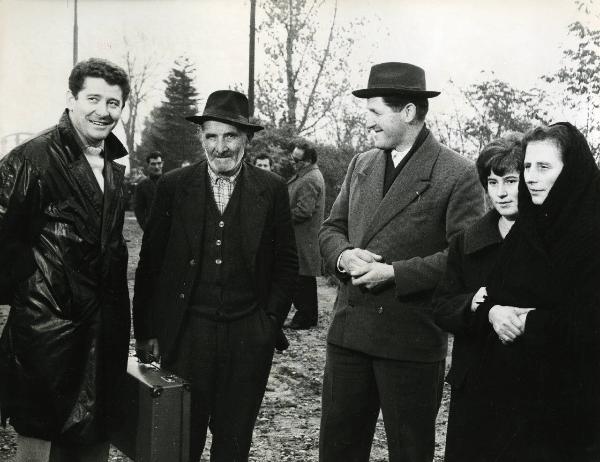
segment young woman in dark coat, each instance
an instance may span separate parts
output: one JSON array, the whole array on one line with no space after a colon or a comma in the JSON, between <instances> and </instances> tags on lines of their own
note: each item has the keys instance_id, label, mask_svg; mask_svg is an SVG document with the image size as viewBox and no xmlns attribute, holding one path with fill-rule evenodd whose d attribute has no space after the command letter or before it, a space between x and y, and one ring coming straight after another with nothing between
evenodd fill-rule
<instances>
[{"instance_id":1,"label":"young woman in dark coat","mask_svg":"<svg viewBox=\"0 0 600 462\"><path fill-rule=\"evenodd\" d=\"M487 281L487 298L477 309L475 317L482 333L487 319L497 335L489 335L484 344L481 362L476 366L479 388L489 421L478 423L486 429L478 435L464 438L463 444L468 445L483 432L485 449L474 461L499 461L590 462L600 460L600 174L585 138L568 122L534 129L523 138L524 171L519 193L519 217L501 247L496 266ZM514 307L535 308L524 313Z\"/></svg>"},{"instance_id":2,"label":"young woman in dark coat","mask_svg":"<svg viewBox=\"0 0 600 462\"><path fill-rule=\"evenodd\" d=\"M495 263L504 238L514 223L518 210L518 187L522 166L521 135L514 133L493 141L482 150L476 162L479 178L493 208L474 224L457 235L450 243L446 272L437 290L434 302L436 322L444 329L454 334L452 366L447 377L452 389L446 446L445 462L479 460L475 457L481 453L485 442L478 439L482 422L486 422L485 405L481 400L476 385L477 366L480 362L486 337L494 333L486 321L483 332L479 332L475 311L486 295L487 278Z\"/></svg>"}]
</instances>

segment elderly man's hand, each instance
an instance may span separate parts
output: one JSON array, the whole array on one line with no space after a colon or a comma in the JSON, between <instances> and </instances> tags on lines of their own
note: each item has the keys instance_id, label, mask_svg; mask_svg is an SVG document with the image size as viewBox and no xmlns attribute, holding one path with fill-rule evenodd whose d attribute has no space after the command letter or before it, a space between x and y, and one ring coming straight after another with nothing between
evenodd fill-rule
<instances>
[{"instance_id":1,"label":"elderly man's hand","mask_svg":"<svg viewBox=\"0 0 600 462\"><path fill-rule=\"evenodd\" d=\"M382 257L368 250L357 248L344 250L341 254L339 263L341 268L348 273L352 275L352 271L356 270L368 263L371 263L377 261L381 261Z\"/></svg>"},{"instance_id":2,"label":"elderly man's hand","mask_svg":"<svg viewBox=\"0 0 600 462\"><path fill-rule=\"evenodd\" d=\"M375 261L370 263L366 263L360 267L349 272L352 277L352 284L356 286L362 285L368 289L373 289L382 284L386 284L394 280L394 270L392 265Z\"/></svg>"}]
</instances>

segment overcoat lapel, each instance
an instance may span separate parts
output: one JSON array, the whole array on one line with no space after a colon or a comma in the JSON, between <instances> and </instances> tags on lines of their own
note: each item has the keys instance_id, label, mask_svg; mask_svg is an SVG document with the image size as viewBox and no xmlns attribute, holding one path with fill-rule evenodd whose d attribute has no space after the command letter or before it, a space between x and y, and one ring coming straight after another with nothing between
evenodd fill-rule
<instances>
[{"instance_id":1,"label":"overcoat lapel","mask_svg":"<svg viewBox=\"0 0 600 462\"><path fill-rule=\"evenodd\" d=\"M251 169L245 164L241 174L241 184L237 185L242 187L240 197L240 216L244 255L249 268L253 272L255 268L256 255L264 226L268 208L264 187L260 183Z\"/></svg>"},{"instance_id":2,"label":"overcoat lapel","mask_svg":"<svg viewBox=\"0 0 600 462\"><path fill-rule=\"evenodd\" d=\"M101 243L103 249L111 238L110 232L116 219L116 215L120 209L118 202L122 197L125 166L106 160L105 164L104 177L105 177L104 186L104 207L102 220Z\"/></svg>"},{"instance_id":3,"label":"overcoat lapel","mask_svg":"<svg viewBox=\"0 0 600 462\"><path fill-rule=\"evenodd\" d=\"M187 180L182 189L182 193L180 213L180 219L184 226L187 239L193 255L197 257L200 252L200 248L204 226L205 212L207 184L207 162L200 162L191 170Z\"/></svg>"},{"instance_id":4,"label":"overcoat lapel","mask_svg":"<svg viewBox=\"0 0 600 462\"><path fill-rule=\"evenodd\" d=\"M367 229L360 244L361 249L366 247L374 236L392 219L406 208L412 202L418 199L429 186L432 170L439 154L440 147L434 137L430 134L422 145L413 155L398 175L385 196L380 201L372 216ZM383 175L377 186L382 192L383 184Z\"/></svg>"},{"instance_id":5,"label":"overcoat lapel","mask_svg":"<svg viewBox=\"0 0 600 462\"><path fill-rule=\"evenodd\" d=\"M353 218L353 224L355 235L352 241L359 243L364 241L365 234L374 216L376 210L382 200L386 161L385 156L385 152L380 150L369 163L363 166L357 173L356 185L351 193L355 195L351 201L356 203L356 207L352 207L351 213Z\"/></svg>"}]
</instances>

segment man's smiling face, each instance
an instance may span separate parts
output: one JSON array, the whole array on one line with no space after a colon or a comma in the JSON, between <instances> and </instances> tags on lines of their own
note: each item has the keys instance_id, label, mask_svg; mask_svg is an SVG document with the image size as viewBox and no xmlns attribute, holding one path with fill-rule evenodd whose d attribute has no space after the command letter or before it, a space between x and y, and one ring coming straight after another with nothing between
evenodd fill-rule
<instances>
[{"instance_id":1,"label":"man's smiling face","mask_svg":"<svg viewBox=\"0 0 600 462\"><path fill-rule=\"evenodd\" d=\"M380 149L393 149L398 146L403 142L406 135L408 125L403 114L386 105L382 97L373 97L368 99L367 104L367 112L366 116L367 128L373 133L375 146Z\"/></svg>"},{"instance_id":2,"label":"man's smiling face","mask_svg":"<svg viewBox=\"0 0 600 462\"><path fill-rule=\"evenodd\" d=\"M121 87L117 85L110 85L103 78L93 77L86 77L81 90L76 96L69 92L68 105L71 120L76 130L86 144L98 146L110 133L116 125L121 115L123 107L123 96Z\"/></svg>"}]
</instances>

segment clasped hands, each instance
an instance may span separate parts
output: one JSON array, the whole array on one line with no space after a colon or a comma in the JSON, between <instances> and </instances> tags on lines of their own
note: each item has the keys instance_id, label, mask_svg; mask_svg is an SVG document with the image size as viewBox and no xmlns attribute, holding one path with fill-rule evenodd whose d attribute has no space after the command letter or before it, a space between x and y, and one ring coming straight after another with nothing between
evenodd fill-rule
<instances>
[{"instance_id":1,"label":"clasped hands","mask_svg":"<svg viewBox=\"0 0 600 462\"><path fill-rule=\"evenodd\" d=\"M358 286L362 286L368 289L372 289L382 284L394 279L394 270L392 265L381 262L382 256L376 254L368 250L357 248L344 250L341 254L339 264L342 269L351 276L353 285Z\"/></svg>"},{"instance_id":2,"label":"clasped hands","mask_svg":"<svg viewBox=\"0 0 600 462\"><path fill-rule=\"evenodd\" d=\"M502 343L506 344L512 342L524 333L527 314L535 308L521 308L512 306L494 305L490 310L488 314L488 319ZM471 304L471 311L476 311L480 304L484 302L487 295L487 291L485 287L481 287L474 295Z\"/></svg>"}]
</instances>

